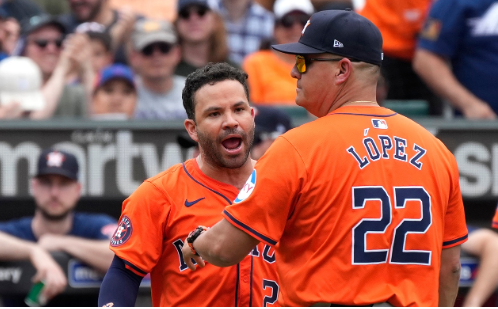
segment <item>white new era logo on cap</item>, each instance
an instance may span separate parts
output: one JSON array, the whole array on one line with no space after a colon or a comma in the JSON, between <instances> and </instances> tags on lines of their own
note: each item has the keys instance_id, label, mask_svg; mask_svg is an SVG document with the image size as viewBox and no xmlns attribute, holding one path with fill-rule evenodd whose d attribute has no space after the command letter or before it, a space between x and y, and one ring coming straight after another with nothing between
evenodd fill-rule
<instances>
[{"instance_id":1,"label":"white new era logo on cap","mask_svg":"<svg viewBox=\"0 0 498 309\"><path fill-rule=\"evenodd\" d=\"M341 41L335 40L334 41L333 47L337 47L340 48L344 47L343 43L339 42Z\"/></svg>"}]
</instances>

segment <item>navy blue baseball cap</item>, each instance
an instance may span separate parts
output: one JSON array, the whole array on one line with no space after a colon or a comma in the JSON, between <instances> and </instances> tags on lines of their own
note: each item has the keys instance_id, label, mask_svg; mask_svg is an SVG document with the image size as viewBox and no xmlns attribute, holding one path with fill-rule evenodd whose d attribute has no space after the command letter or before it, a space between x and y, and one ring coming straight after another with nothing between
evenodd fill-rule
<instances>
[{"instance_id":1,"label":"navy blue baseball cap","mask_svg":"<svg viewBox=\"0 0 498 309\"><path fill-rule=\"evenodd\" d=\"M208 9L210 8L207 0L179 0L178 2L177 11L178 13L184 9L189 6L194 5L207 8Z\"/></svg>"},{"instance_id":2,"label":"navy blue baseball cap","mask_svg":"<svg viewBox=\"0 0 498 309\"><path fill-rule=\"evenodd\" d=\"M268 138L274 139L280 135L286 132L292 128L291 119L289 115L284 111L272 106L265 106L257 105L259 106L254 106L256 110L255 121L255 134L254 143L255 145L259 143Z\"/></svg>"},{"instance_id":3,"label":"navy blue baseball cap","mask_svg":"<svg viewBox=\"0 0 498 309\"><path fill-rule=\"evenodd\" d=\"M47 149L43 150L38 159L38 167L36 177L47 175L60 175L74 180L78 180L78 176L79 170L78 161L74 155L62 150Z\"/></svg>"},{"instance_id":4,"label":"navy blue baseball cap","mask_svg":"<svg viewBox=\"0 0 498 309\"><path fill-rule=\"evenodd\" d=\"M308 21L303 30L301 37L298 42L285 44L271 45L276 50L284 53L293 54L299 54L303 55L307 54L330 53L358 60L380 66L382 62L383 56L382 48L383 42L382 36L378 28L370 21L364 17L350 10L325 10L313 14Z\"/></svg>"},{"instance_id":5,"label":"navy blue baseball cap","mask_svg":"<svg viewBox=\"0 0 498 309\"><path fill-rule=\"evenodd\" d=\"M101 70L97 76L95 82L94 89L96 90L101 87L106 83L111 80L116 79L121 79L127 82L135 89L134 76L132 70L128 66L121 64L115 64L106 67Z\"/></svg>"}]
</instances>

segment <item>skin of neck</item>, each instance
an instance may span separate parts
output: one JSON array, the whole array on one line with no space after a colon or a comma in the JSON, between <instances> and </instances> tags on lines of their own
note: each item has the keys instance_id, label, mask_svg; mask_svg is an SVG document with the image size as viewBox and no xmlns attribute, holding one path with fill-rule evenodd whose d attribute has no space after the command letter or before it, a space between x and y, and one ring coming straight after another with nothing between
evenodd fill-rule
<instances>
[{"instance_id":1,"label":"skin of neck","mask_svg":"<svg viewBox=\"0 0 498 309\"><path fill-rule=\"evenodd\" d=\"M247 161L239 168L233 169L216 167L211 164L203 159L202 153L197 156L196 160L201 171L207 176L218 181L231 185L235 187L239 190L241 190L252 172L254 168L256 161L251 159L248 157Z\"/></svg>"},{"instance_id":2,"label":"skin of neck","mask_svg":"<svg viewBox=\"0 0 498 309\"><path fill-rule=\"evenodd\" d=\"M166 77L156 78L148 78L142 77L142 82L145 87L149 90L155 93L161 94L163 93L167 93L173 86L173 80L172 76L164 76Z\"/></svg>"},{"instance_id":3,"label":"skin of neck","mask_svg":"<svg viewBox=\"0 0 498 309\"><path fill-rule=\"evenodd\" d=\"M51 221L44 218L42 214L38 211L36 211L32 221L31 227L36 238L38 239L45 234L65 235L71 231L74 214L72 212L63 219L59 221Z\"/></svg>"},{"instance_id":4,"label":"skin of neck","mask_svg":"<svg viewBox=\"0 0 498 309\"><path fill-rule=\"evenodd\" d=\"M201 42L183 42L182 47L182 52L183 60L192 65L198 67L202 67L208 63L210 46L209 42L210 41L206 40Z\"/></svg>"},{"instance_id":5,"label":"skin of neck","mask_svg":"<svg viewBox=\"0 0 498 309\"><path fill-rule=\"evenodd\" d=\"M354 74L358 74L354 71L342 85L338 85L338 91L330 94L330 100L325 101L332 102L332 104L328 106L324 106L325 114L327 114L343 106L378 106L376 99L376 82L372 82L371 80L355 79Z\"/></svg>"},{"instance_id":6,"label":"skin of neck","mask_svg":"<svg viewBox=\"0 0 498 309\"><path fill-rule=\"evenodd\" d=\"M227 9L229 18L232 22L236 22L243 18L245 16L246 10L249 5L249 0L236 0L238 1L230 0L224 0L223 3L224 7Z\"/></svg>"}]
</instances>

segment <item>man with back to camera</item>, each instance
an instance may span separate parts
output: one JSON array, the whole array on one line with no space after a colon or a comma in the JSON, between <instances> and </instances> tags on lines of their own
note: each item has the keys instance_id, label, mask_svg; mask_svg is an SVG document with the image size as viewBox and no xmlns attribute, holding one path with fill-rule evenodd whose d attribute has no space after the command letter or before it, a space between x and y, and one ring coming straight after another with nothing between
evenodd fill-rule
<instances>
[{"instance_id":1,"label":"man with back to camera","mask_svg":"<svg viewBox=\"0 0 498 309\"><path fill-rule=\"evenodd\" d=\"M370 21L351 11L328 10L313 14L304 28L300 42L273 46L276 50L296 55L296 64L290 74L297 79L296 103L319 118L281 135L257 163L254 171L234 204L225 208L222 220L203 233L199 232L188 238L189 247L183 246L183 257L190 269L195 270L192 258L201 266L206 262L219 266L230 266L242 258L259 242L275 245L280 288L279 306L365 306L374 305L403 306L453 306L457 293L460 268L460 244L468 239L456 161L444 145L429 132L411 120L376 104L376 87L382 60L382 35Z\"/></svg>"},{"instance_id":2,"label":"man with back to camera","mask_svg":"<svg viewBox=\"0 0 498 309\"><path fill-rule=\"evenodd\" d=\"M152 306L170 307L183 306L201 307L268 306L275 305L279 294L279 287L276 273L274 249L264 243L253 247L250 253L235 266L222 269L209 264L203 273L191 273L183 260L181 250L184 245L183 240L199 219L213 224L221 219L221 212L226 204L236 199L238 193L253 170L254 161L248 158L254 134L254 111L249 105L247 82L247 74L224 63L211 63L189 75L183 93L183 103L188 116L184 123L189 136L198 143L200 153L197 157L176 165L143 182L131 196L124 201L119 227L109 244L116 255L101 287L98 306L134 306L141 280L147 273L151 273ZM209 291L203 292L205 287L209 287Z\"/></svg>"},{"instance_id":3,"label":"man with back to camera","mask_svg":"<svg viewBox=\"0 0 498 309\"><path fill-rule=\"evenodd\" d=\"M76 157L66 151L50 149L42 150L38 160L37 174L33 178L31 184L36 207L34 216L22 218L0 223L0 232L16 237L11 240L12 245L20 246L27 241L36 244L38 248L48 251L59 251L64 252L99 271L105 273L112 260L112 252L107 248L108 241L116 227L116 220L106 215L75 212L75 208L81 193L81 184L78 180L79 168ZM94 306L97 301L97 297L93 295L59 295L48 302L46 306ZM63 281L59 279L46 281L46 288L41 293L48 299L63 291L65 284L61 287ZM3 297L4 304L8 306L24 306L23 297L13 297ZM34 279L46 280L43 276Z\"/></svg>"}]
</instances>

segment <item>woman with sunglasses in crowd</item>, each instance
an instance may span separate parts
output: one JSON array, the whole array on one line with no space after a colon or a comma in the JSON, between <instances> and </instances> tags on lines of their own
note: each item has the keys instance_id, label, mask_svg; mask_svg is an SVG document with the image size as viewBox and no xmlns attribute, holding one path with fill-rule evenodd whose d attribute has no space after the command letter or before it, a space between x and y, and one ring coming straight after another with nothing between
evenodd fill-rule
<instances>
[{"instance_id":1,"label":"woman with sunglasses in crowd","mask_svg":"<svg viewBox=\"0 0 498 309\"><path fill-rule=\"evenodd\" d=\"M175 23L181 48L182 55L180 63L176 67L175 74L185 76L204 66L209 62L226 62L235 67L239 66L229 59L229 52L226 31L221 17L215 12L210 9L206 0L180 0L178 4L178 17Z\"/></svg>"},{"instance_id":2,"label":"woman with sunglasses in crowd","mask_svg":"<svg viewBox=\"0 0 498 309\"><path fill-rule=\"evenodd\" d=\"M275 51L267 48L254 53L246 57L243 63L243 68L248 74L249 88L251 101L256 104L289 105L295 105L295 81L289 74L289 72L295 64L295 56L281 53ZM275 18L276 16L274 31L274 43L279 44L284 44L298 41L310 15L314 12L313 6L309 0L296 1L290 0L276 0L274 7Z\"/></svg>"}]
</instances>

